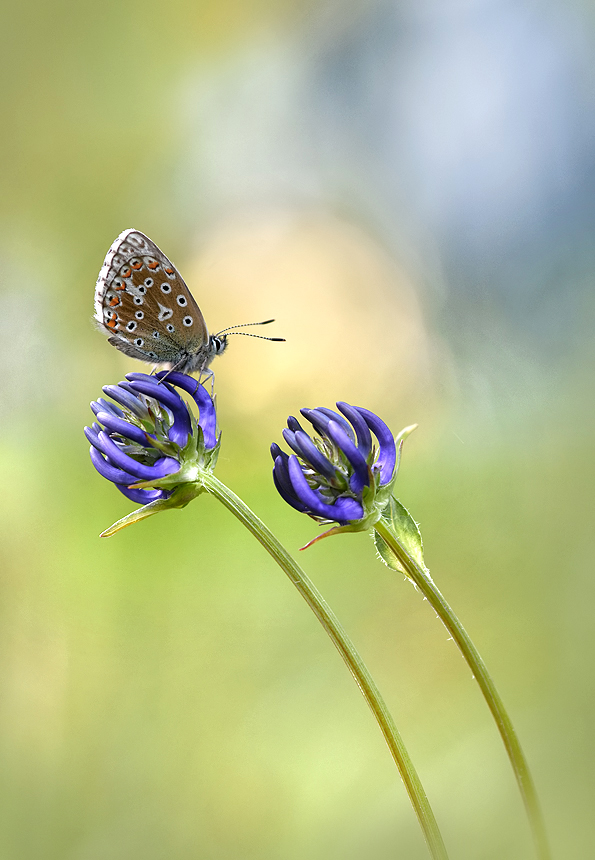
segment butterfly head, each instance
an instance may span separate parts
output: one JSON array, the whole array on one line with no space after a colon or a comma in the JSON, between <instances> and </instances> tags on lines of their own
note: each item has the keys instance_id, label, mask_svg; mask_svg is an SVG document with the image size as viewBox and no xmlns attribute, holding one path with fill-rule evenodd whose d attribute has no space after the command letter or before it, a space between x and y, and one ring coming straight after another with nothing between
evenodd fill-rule
<instances>
[{"instance_id":1,"label":"butterfly head","mask_svg":"<svg viewBox=\"0 0 595 860\"><path fill-rule=\"evenodd\" d=\"M225 334L218 334L216 335L211 335L209 339L209 351L212 358L223 353L228 345L228 336Z\"/></svg>"}]
</instances>

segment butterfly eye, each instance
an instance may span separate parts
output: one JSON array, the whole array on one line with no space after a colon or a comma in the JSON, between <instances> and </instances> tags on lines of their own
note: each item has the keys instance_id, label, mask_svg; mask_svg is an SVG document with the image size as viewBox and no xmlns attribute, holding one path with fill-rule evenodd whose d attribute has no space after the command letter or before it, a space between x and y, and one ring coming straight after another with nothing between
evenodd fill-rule
<instances>
[{"instance_id":1,"label":"butterfly eye","mask_svg":"<svg viewBox=\"0 0 595 860\"><path fill-rule=\"evenodd\" d=\"M143 303L143 298L139 296L135 296L133 299L134 304L138 305L142 305Z\"/></svg>"},{"instance_id":2,"label":"butterfly eye","mask_svg":"<svg viewBox=\"0 0 595 860\"><path fill-rule=\"evenodd\" d=\"M137 323L135 321L131 320L131 321L127 323L126 328L129 332L133 332L137 327Z\"/></svg>"},{"instance_id":3,"label":"butterfly eye","mask_svg":"<svg viewBox=\"0 0 595 860\"><path fill-rule=\"evenodd\" d=\"M171 285L162 282L161 287L162 292L167 294L171 292Z\"/></svg>"},{"instance_id":4,"label":"butterfly eye","mask_svg":"<svg viewBox=\"0 0 595 860\"><path fill-rule=\"evenodd\" d=\"M167 331L171 333L175 331L175 327L172 324L168 324L166 327Z\"/></svg>"},{"instance_id":5,"label":"butterfly eye","mask_svg":"<svg viewBox=\"0 0 595 860\"><path fill-rule=\"evenodd\" d=\"M134 342L137 347L142 347L144 343L144 340L141 338L137 338Z\"/></svg>"},{"instance_id":6,"label":"butterfly eye","mask_svg":"<svg viewBox=\"0 0 595 860\"><path fill-rule=\"evenodd\" d=\"M135 318L138 320L142 320L144 317L144 312L139 310L140 311L135 312Z\"/></svg>"},{"instance_id":7,"label":"butterfly eye","mask_svg":"<svg viewBox=\"0 0 595 860\"><path fill-rule=\"evenodd\" d=\"M182 295L178 295L177 298L177 304L183 307L187 305L187 301L185 297Z\"/></svg>"},{"instance_id":8,"label":"butterfly eye","mask_svg":"<svg viewBox=\"0 0 595 860\"><path fill-rule=\"evenodd\" d=\"M146 278L144 282L145 286L147 287L151 287L153 284L154 283L152 278Z\"/></svg>"},{"instance_id":9,"label":"butterfly eye","mask_svg":"<svg viewBox=\"0 0 595 860\"><path fill-rule=\"evenodd\" d=\"M184 326L191 326L193 323L193 319L191 316L187 316L183 318L183 322Z\"/></svg>"}]
</instances>

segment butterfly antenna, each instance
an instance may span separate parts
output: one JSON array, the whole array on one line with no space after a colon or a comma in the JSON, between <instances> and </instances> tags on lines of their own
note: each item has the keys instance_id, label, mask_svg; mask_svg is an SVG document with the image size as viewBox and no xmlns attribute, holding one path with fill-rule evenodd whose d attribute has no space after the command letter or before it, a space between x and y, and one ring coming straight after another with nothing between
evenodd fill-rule
<instances>
[{"instance_id":1,"label":"butterfly antenna","mask_svg":"<svg viewBox=\"0 0 595 860\"><path fill-rule=\"evenodd\" d=\"M271 323L275 321L274 319L270 319L260 322L255 322L240 324L228 327L218 332L217 332L215 336L221 335L231 331L234 329L248 327L253 326L266 325Z\"/></svg>"},{"instance_id":2,"label":"butterfly antenna","mask_svg":"<svg viewBox=\"0 0 595 860\"><path fill-rule=\"evenodd\" d=\"M277 342L285 342L286 340L285 338L260 336L255 334L236 331L228 331L228 336L235 335L247 336L270 341Z\"/></svg>"}]
</instances>

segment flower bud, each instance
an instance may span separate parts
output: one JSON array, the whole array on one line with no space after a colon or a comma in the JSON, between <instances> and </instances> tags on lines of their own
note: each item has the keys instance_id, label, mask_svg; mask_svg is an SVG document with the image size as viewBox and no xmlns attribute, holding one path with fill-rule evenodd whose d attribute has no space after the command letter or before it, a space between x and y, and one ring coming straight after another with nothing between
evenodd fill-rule
<instances>
[{"instance_id":1,"label":"flower bud","mask_svg":"<svg viewBox=\"0 0 595 860\"><path fill-rule=\"evenodd\" d=\"M338 413L326 408L302 409L301 413L314 429L315 433L309 436L295 417L290 416L283 434L285 441L293 453L288 455L275 443L270 447L274 462L273 477L278 491L288 504L322 523L338 525L328 532L368 530L377 522L390 497L398 468L397 445L387 425L371 411L342 402L337 402ZM399 435L399 454L403 438L412 428L408 428Z\"/></svg>"},{"instance_id":2,"label":"flower bud","mask_svg":"<svg viewBox=\"0 0 595 860\"><path fill-rule=\"evenodd\" d=\"M170 507L182 507L202 491L200 475L214 469L220 445L214 402L206 389L193 378L182 373L165 371L153 376L141 373L131 373L117 385L104 387L103 391L110 399L100 398L90 404L97 421L85 429L85 435L91 444L90 453L92 463L100 474L113 483L121 492L135 503L151 506L151 512ZM198 420L175 388L185 390L198 406Z\"/></svg>"}]
</instances>

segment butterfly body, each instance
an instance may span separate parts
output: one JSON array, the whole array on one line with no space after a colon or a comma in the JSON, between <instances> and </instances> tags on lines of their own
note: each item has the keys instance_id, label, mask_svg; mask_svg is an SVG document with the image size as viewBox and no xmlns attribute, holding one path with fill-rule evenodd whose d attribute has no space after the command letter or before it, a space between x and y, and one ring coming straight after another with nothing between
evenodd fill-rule
<instances>
[{"instance_id":1,"label":"butterfly body","mask_svg":"<svg viewBox=\"0 0 595 860\"><path fill-rule=\"evenodd\" d=\"M95 319L99 329L108 335L109 343L130 357L153 364L163 364L185 373L206 372L214 357L224 351L227 345L226 334L209 335L203 315L181 276L173 264L147 236L135 229L128 229L120 234L109 249L99 275L95 290Z\"/></svg>"}]
</instances>

